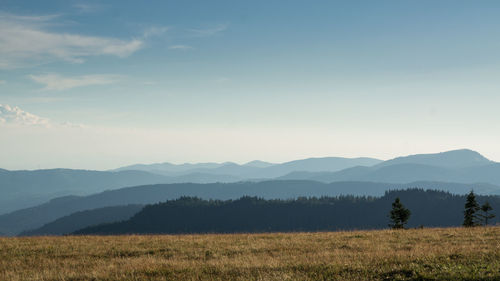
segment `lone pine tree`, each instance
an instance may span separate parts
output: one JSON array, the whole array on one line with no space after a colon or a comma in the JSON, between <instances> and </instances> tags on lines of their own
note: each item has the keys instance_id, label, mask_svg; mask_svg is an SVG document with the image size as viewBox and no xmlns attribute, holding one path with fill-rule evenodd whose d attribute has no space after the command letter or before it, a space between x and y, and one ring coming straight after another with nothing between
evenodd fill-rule
<instances>
[{"instance_id":1,"label":"lone pine tree","mask_svg":"<svg viewBox=\"0 0 500 281\"><path fill-rule=\"evenodd\" d=\"M478 226L476 212L481 209L480 208L476 200L475 193L471 190L466 199L466 201L464 213L464 217L463 226L466 227Z\"/></svg>"},{"instance_id":2,"label":"lone pine tree","mask_svg":"<svg viewBox=\"0 0 500 281\"><path fill-rule=\"evenodd\" d=\"M482 213L478 215L481 219L483 224L486 226L488 225L488 220L492 219L496 216L494 214L490 213L493 209L487 200L481 207L480 209Z\"/></svg>"},{"instance_id":3,"label":"lone pine tree","mask_svg":"<svg viewBox=\"0 0 500 281\"><path fill-rule=\"evenodd\" d=\"M410 210L406 209L400 201L399 197L395 199L395 200L392 204L392 209L390 212L390 218L392 223L388 225L394 229L403 229L405 224L406 224L411 214Z\"/></svg>"}]
</instances>

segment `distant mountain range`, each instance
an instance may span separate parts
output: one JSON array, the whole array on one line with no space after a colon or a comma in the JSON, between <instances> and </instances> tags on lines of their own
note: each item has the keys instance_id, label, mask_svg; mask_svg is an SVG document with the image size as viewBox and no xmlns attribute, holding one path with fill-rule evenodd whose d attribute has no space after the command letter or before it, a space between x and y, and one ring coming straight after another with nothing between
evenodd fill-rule
<instances>
[{"instance_id":1,"label":"distant mountain range","mask_svg":"<svg viewBox=\"0 0 500 281\"><path fill-rule=\"evenodd\" d=\"M194 196L204 199L218 199L222 200L235 199L245 196L256 196L267 199L288 199L300 197L312 197L348 195L363 196L381 196L389 190L412 188L434 189L447 191L456 194L464 194L471 190L471 185L452 183L426 182L418 182L406 184L399 184L364 182L345 182L323 183L314 181L292 180L275 180L273 181L199 184L188 183L151 185L132 187L113 190L87 196L68 196L55 199L35 207L23 209L6 214L0 216L0 231L8 235L16 235L24 231L34 230L63 217L81 211L113 206L121 206L131 204L151 204L174 199L184 196ZM479 194L500 194L500 188L485 184L478 184L473 186Z\"/></svg>"},{"instance_id":2,"label":"distant mountain range","mask_svg":"<svg viewBox=\"0 0 500 281\"><path fill-rule=\"evenodd\" d=\"M327 171L332 172L355 166L372 166L376 164L382 163L382 160L371 158L351 158L329 157L323 158L312 158L292 161L279 164L274 164L257 160L241 165L232 162L218 163L209 163L189 164L189 163L177 165L169 163L153 164L140 164L119 168L112 171L123 171L138 170L172 177L193 174L201 174L226 175L240 178L240 179L263 178L272 178L282 176L294 171L307 171L316 172Z\"/></svg>"},{"instance_id":3,"label":"distant mountain range","mask_svg":"<svg viewBox=\"0 0 500 281\"><path fill-rule=\"evenodd\" d=\"M500 186L500 165L487 159L478 153L470 150L456 150L434 154L424 154L401 157L386 161L370 158L342 158L338 157L312 158L276 164L256 160L242 165L229 162L224 163L174 164L167 163L146 165L134 165L120 168L113 171L98 171L59 169L27 171L14 171L0 170L0 214L38 205L56 197L68 195L85 195L123 187L149 184L170 183L204 183L250 181L277 179L290 179L311 180L324 182L345 181L363 181L397 183L407 183L417 181L432 181L466 183L487 183Z\"/></svg>"},{"instance_id":4,"label":"distant mountain range","mask_svg":"<svg viewBox=\"0 0 500 281\"><path fill-rule=\"evenodd\" d=\"M439 189L462 194L473 188L477 192L483 194L500 194L500 164L487 159L480 154L470 150L456 150L441 153L413 155L383 161L371 158L342 158L338 157L312 158L277 164L257 160L241 165L229 162L225 163L208 163L175 165L168 163L130 166L111 171L98 171L59 169L26 171L10 171L0 169L0 215L0 232L10 235L39 227L75 212L120 205L156 203L160 200L174 199L184 195L197 196L207 199L234 199L244 195L259 196L266 198L291 198L299 196L334 196L340 194L367 195L380 195L387 189L415 187ZM116 193L111 192L102 192L116 189Z\"/></svg>"},{"instance_id":5,"label":"distant mountain range","mask_svg":"<svg viewBox=\"0 0 500 281\"><path fill-rule=\"evenodd\" d=\"M113 171L98 171L58 169L27 171L10 171L0 169L0 214L38 205L56 197L68 195L85 195L123 187L149 184L166 183L200 183L233 182L253 179L257 180L268 179L284 175L296 170L317 171L336 171L348 167L363 165L371 165L382 162L380 160L365 158L350 159L346 158L328 157L330 158L314 158L289 162L281 164L273 164L260 161L253 161L244 165L238 165L234 163L208 163L175 165L169 163L146 165L135 165L118 169Z\"/></svg>"},{"instance_id":6,"label":"distant mountain range","mask_svg":"<svg viewBox=\"0 0 500 281\"><path fill-rule=\"evenodd\" d=\"M423 154L400 157L385 161L369 158L356 158L352 159L332 157L324 158L313 158L288 162L280 164L275 164L259 161L255 161L242 165L231 163L211 163L175 165L169 163L145 165L135 165L117 169L123 171L138 169L148 172L169 176L169 182L234 182L244 180L292 179L321 181L322 182L349 181L362 181L396 183L407 183L417 181L432 181L466 183L470 184L479 183L486 183L500 186L500 164L489 160L477 152L470 150L464 149L432 154Z\"/></svg>"}]
</instances>

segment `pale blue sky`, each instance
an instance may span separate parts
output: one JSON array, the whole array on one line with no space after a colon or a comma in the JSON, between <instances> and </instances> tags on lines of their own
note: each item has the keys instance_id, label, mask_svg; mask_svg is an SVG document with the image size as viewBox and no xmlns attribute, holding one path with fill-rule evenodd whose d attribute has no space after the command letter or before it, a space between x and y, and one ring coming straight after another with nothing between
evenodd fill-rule
<instances>
[{"instance_id":1,"label":"pale blue sky","mask_svg":"<svg viewBox=\"0 0 500 281\"><path fill-rule=\"evenodd\" d=\"M474 149L494 160L500 160L500 117L497 113L500 102L500 16L500 2L494 1L150 1L0 1L0 155L0 167L11 169L64 167L105 169L132 163L223 161L245 162L256 159L277 162L316 156L371 156L385 159L400 155L463 148Z\"/></svg>"}]
</instances>

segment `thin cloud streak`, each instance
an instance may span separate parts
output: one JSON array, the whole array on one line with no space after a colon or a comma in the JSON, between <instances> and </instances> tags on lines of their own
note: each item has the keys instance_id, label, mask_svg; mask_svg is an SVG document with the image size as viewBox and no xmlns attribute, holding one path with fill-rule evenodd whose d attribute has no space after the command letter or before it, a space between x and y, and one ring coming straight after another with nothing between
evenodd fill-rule
<instances>
[{"instance_id":1,"label":"thin cloud streak","mask_svg":"<svg viewBox=\"0 0 500 281\"><path fill-rule=\"evenodd\" d=\"M113 38L81 35L68 33L57 33L46 30L47 28L57 16L19 16L2 13L0 16L0 48L0 68L6 69L23 67L58 60L74 63L83 63L87 57L107 55L114 56L122 58L130 55L143 47L144 42L138 39L124 40Z\"/></svg>"},{"instance_id":2,"label":"thin cloud streak","mask_svg":"<svg viewBox=\"0 0 500 281\"><path fill-rule=\"evenodd\" d=\"M208 28L188 29L188 30L192 36L197 37L210 37L215 35L226 30L228 28L228 24L218 24L218 25Z\"/></svg>"},{"instance_id":3,"label":"thin cloud streak","mask_svg":"<svg viewBox=\"0 0 500 281\"><path fill-rule=\"evenodd\" d=\"M45 86L43 90L53 90L57 91L66 90L78 87L113 84L119 80L120 76L116 75L88 75L69 77L64 77L60 75L56 74L44 74L42 75L30 75L29 77L34 81Z\"/></svg>"},{"instance_id":4,"label":"thin cloud streak","mask_svg":"<svg viewBox=\"0 0 500 281\"><path fill-rule=\"evenodd\" d=\"M169 46L168 49L173 50L190 50L194 49L193 47L186 45L171 45L173 46Z\"/></svg>"},{"instance_id":5,"label":"thin cloud streak","mask_svg":"<svg viewBox=\"0 0 500 281\"><path fill-rule=\"evenodd\" d=\"M82 13L91 13L96 12L102 9L102 5L83 3L78 3L74 5L73 6L73 7Z\"/></svg>"},{"instance_id":6,"label":"thin cloud streak","mask_svg":"<svg viewBox=\"0 0 500 281\"><path fill-rule=\"evenodd\" d=\"M143 31L143 37L147 39L148 38L156 36L160 36L167 32L170 28L165 26L152 26Z\"/></svg>"},{"instance_id":7,"label":"thin cloud streak","mask_svg":"<svg viewBox=\"0 0 500 281\"><path fill-rule=\"evenodd\" d=\"M60 17L61 16L57 14L49 15L27 16L23 15L17 15L6 13L0 11L0 21L5 21L16 22L20 24L33 23L41 24L43 23L46 25L53 20Z\"/></svg>"}]
</instances>

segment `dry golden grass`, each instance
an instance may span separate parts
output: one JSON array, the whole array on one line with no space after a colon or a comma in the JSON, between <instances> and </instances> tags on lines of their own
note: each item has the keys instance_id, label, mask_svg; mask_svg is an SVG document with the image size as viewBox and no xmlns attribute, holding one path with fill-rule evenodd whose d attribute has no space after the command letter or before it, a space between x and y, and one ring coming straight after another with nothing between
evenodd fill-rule
<instances>
[{"instance_id":1,"label":"dry golden grass","mask_svg":"<svg viewBox=\"0 0 500 281\"><path fill-rule=\"evenodd\" d=\"M0 280L500 280L500 227L479 227L470 229L461 228L369 231L341 232L214 235L94 236L11 238L0 238Z\"/></svg>"}]
</instances>

